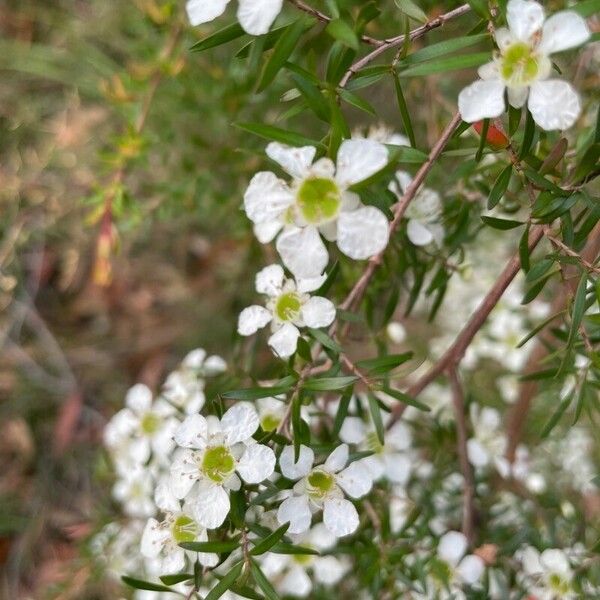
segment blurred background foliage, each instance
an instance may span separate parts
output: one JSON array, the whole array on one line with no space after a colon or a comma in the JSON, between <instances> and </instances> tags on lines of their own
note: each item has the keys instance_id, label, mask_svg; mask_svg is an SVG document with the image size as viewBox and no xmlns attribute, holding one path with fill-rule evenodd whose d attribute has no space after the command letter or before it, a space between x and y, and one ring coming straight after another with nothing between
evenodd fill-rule
<instances>
[{"instance_id":1,"label":"blurred background foliage","mask_svg":"<svg viewBox=\"0 0 600 600\"><path fill-rule=\"evenodd\" d=\"M121 405L125 389L138 380L156 388L164 374L190 349L200 345L231 360L239 343L234 333L237 312L252 298L252 272L274 258L271 247L258 245L239 206L248 179L263 165L263 141L232 125L236 122L269 122L320 139L328 126L297 110L284 94L294 85L285 77L259 94L254 94L261 55L251 51L246 59L233 56L250 38L201 54L187 52L194 42L227 23L223 20L195 30L185 27L182 1L146 0L3 0L0 4L0 428L0 561L3 571L2 591L8 597L103 598L108 592L90 576L90 563L78 554L78 543L89 535L98 509L110 511L106 467L97 454L104 421ZM427 150L454 109L457 91L473 77L468 71L408 80L405 91L420 147ZM401 130L391 77L365 94L382 122ZM417 44L426 45L466 31L478 21L473 15L428 34ZM303 41L306 62L315 61L332 42L321 30ZM576 74L576 85L584 95L598 83L587 67L593 56L586 49ZM399 33L397 21L381 18L367 32L380 38ZM374 122L372 117L349 106L343 108L352 128ZM430 18L461 3L431 1L420 3ZM102 263L101 241L109 245L110 262ZM105 220L107 201L110 205L110 220Z\"/></svg>"}]
</instances>

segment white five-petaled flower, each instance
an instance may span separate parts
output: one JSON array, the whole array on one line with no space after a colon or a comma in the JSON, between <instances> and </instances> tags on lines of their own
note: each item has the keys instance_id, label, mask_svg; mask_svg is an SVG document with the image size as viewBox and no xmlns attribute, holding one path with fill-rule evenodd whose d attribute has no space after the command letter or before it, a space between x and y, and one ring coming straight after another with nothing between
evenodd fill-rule
<instances>
[{"instance_id":1,"label":"white five-petaled flower","mask_svg":"<svg viewBox=\"0 0 600 600\"><path fill-rule=\"evenodd\" d=\"M328 264L328 254L320 234L330 241L336 241L339 249L346 255L357 260L370 258L384 249L388 241L388 221L383 212L372 206L364 206L357 194L349 190L351 186L368 178L382 169L388 163L388 150L383 144L367 139L345 140L339 148L336 165L328 158L322 158L313 163L316 152L315 147L292 148L275 142L267 145L266 154L293 177L289 184L271 172L259 172L253 177L245 194L244 205L246 213L255 226L255 233L262 244L271 241L284 229L277 239L276 246L285 266L297 277L307 278L319 276Z\"/></svg>"},{"instance_id":2,"label":"white five-petaled flower","mask_svg":"<svg viewBox=\"0 0 600 600\"><path fill-rule=\"evenodd\" d=\"M186 551L178 545L184 542L203 542L208 540L206 530L198 525L191 516L184 511L177 512L167 512L162 522L151 517L147 522L142 536L140 549L143 556L147 558L160 560L160 574L174 574L180 572L185 567ZM198 560L203 566L212 567L218 563L218 555L210 553L198 553Z\"/></svg>"},{"instance_id":3,"label":"white five-petaled flower","mask_svg":"<svg viewBox=\"0 0 600 600\"><path fill-rule=\"evenodd\" d=\"M151 390L143 384L136 384L127 393L125 401L126 407L115 414L105 429L104 436L105 444L112 449L121 446L131 461L140 464L146 463L152 453L155 459L165 461L174 446L172 438L175 429L179 422L176 416L175 408L160 398L154 401Z\"/></svg>"},{"instance_id":4,"label":"white five-petaled flower","mask_svg":"<svg viewBox=\"0 0 600 600\"><path fill-rule=\"evenodd\" d=\"M339 537L351 534L357 529L359 522L358 514L353 504L344 497L344 493L353 498L359 498L370 492L372 485L372 480L366 467L357 460L344 469L348 461L349 453L347 444L342 444L333 451L324 464L313 467L314 454L311 448L301 445L298 459L295 463L294 449L291 445L284 448L278 460L282 474L288 479L299 480L293 488L293 493L283 501L278 510L277 518L280 523L291 522L287 533L302 533L309 529L312 518L311 508L315 510L323 509L323 521L326 528L333 534Z\"/></svg>"},{"instance_id":5,"label":"white five-petaled flower","mask_svg":"<svg viewBox=\"0 0 600 600\"><path fill-rule=\"evenodd\" d=\"M270 323L273 333L268 340L268 344L276 355L285 358L290 356L295 352L300 334L299 327L319 328L327 326L333 322L336 312L335 306L328 299L318 296L311 296L307 293L316 289L323 283L325 277L292 280L285 278L283 268L279 265L271 265L260 271L256 277L256 291L268 296L266 307L255 305L246 308L239 314L238 331L240 335L248 336L253 334Z\"/></svg>"},{"instance_id":6,"label":"white five-petaled flower","mask_svg":"<svg viewBox=\"0 0 600 600\"><path fill-rule=\"evenodd\" d=\"M238 8L237 15L239 23L246 32L252 35L261 35L267 33L281 10L284 0L238 0ZM230 0L187 0L186 9L190 23L195 26L212 21L223 14Z\"/></svg>"},{"instance_id":7,"label":"white five-petaled flower","mask_svg":"<svg viewBox=\"0 0 600 600\"><path fill-rule=\"evenodd\" d=\"M316 582L329 587L338 583L350 567L349 560L330 555L318 556L307 554L295 554L291 555L277 554L269 552L262 556L261 567L266 576L273 582L276 588L284 596L307 597L313 589L313 580L307 571L311 570ZM304 534L294 537L293 541L297 545L321 552L332 549L337 544L337 538L320 522Z\"/></svg>"},{"instance_id":8,"label":"white five-petaled flower","mask_svg":"<svg viewBox=\"0 0 600 600\"><path fill-rule=\"evenodd\" d=\"M441 245L444 235L444 230L439 221L442 210L441 198L437 192L428 188L421 188L416 194L406 211L405 216L408 220L407 229L408 238L414 245L424 246L434 242ZM409 173L399 170L390 184L389 189L400 199L413 179Z\"/></svg>"},{"instance_id":9,"label":"white five-petaled flower","mask_svg":"<svg viewBox=\"0 0 600 600\"><path fill-rule=\"evenodd\" d=\"M247 403L238 403L226 411L221 420L213 416L190 415L175 432L175 440L181 448L172 463L170 483L173 494L178 498L186 498L196 521L204 527L212 529L221 526L230 510L229 490L240 488L239 474L246 483L253 484L263 481L273 473L275 464L275 455L269 447L255 442L251 437L259 427L259 418L253 406Z\"/></svg>"},{"instance_id":10,"label":"white five-petaled flower","mask_svg":"<svg viewBox=\"0 0 600 600\"><path fill-rule=\"evenodd\" d=\"M547 549L540 553L537 549L528 546L518 551L516 557L523 564L523 582L528 592L538 600L572 600L581 596L571 587L574 573L566 553L559 549Z\"/></svg>"},{"instance_id":11,"label":"white five-petaled flower","mask_svg":"<svg viewBox=\"0 0 600 600\"><path fill-rule=\"evenodd\" d=\"M505 110L504 91L507 90L509 103L519 109L526 103L536 123L544 130L562 130L571 127L579 116L581 108L578 94L569 83L558 79L549 79L553 67L549 55L581 45L590 37L590 31L584 19L574 11L561 11L545 20L544 8L535 0L509 0L507 7L508 28L501 28L496 31L495 36L499 51L493 61L482 66L478 72L482 78L461 91L458 101L460 113L464 121L471 122L500 116Z\"/></svg>"},{"instance_id":12,"label":"white five-petaled flower","mask_svg":"<svg viewBox=\"0 0 600 600\"><path fill-rule=\"evenodd\" d=\"M479 557L471 554L465 556L468 544L466 537L462 533L454 531L449 531L440 538L437 550L437 558L445 568L442 571L447 581L443 581L443 586L453 592L460 589L463 585L472 585L478 582L483 574L485 567L483 560ZM451 593L446 597L453 598L456 597Z\"/></svg>"}]
</instances>

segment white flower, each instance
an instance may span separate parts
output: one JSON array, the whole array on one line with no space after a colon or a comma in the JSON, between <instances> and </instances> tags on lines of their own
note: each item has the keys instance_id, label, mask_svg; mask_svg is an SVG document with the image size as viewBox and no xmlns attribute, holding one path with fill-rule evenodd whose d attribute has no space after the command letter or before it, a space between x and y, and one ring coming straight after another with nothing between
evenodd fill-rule
<instances>
[{"instance_id":1,"label":"white flower","mask_svg":"<svg viewBox=\"0 0 600 600\"><path fill-rule=\"evenodd\" d=\"M293 177L290 185L271 172L259 172L252 179L244 197L245 212L255 225L255 233L262 244L271 241L283 230L277 241L277 249L286 267L297 277L307 278L319 276L328 264L328 254L320 234L330 241L336 241L340 250L349 257L358 260L374 256L386 247L388 240L388 220L380 210L372 206L364 206L357 194L348 190L351 186L372 176L387 164L388 152L385 146L370 139L345 140L339 148L336 165L326 157L313 162L316 152L314 147L293 148L274 142L267 146L266 153Z\"/></svg>"},{"instance_id":2,"label":"white flower","mask_svg":"<svg viewBox=\"0 0 600 600\"><path fill-rule=\"evenodd\" d=\"M507 7L508 28L501 28L496 31L495 36L499 51L493 61L482 66L478 72L481 79L461 91L458 101L460 113L464 121L471 122L500 116L505 110L504 91L507 90L509 103L519 109L526 103L536 123L544 130L560 130L570 128L579 116L581 108L578 94L570 84L558 79L549 79L552 69L551 54L581 45L590 38L590 31L584 19L573 11L561 11L545 20L543 6L532 0L509 0Z\"/></svg>"},{"instance_id":3,"label":"white flower","mask_svg":"<svg viewBox=\"0 0 600 600\"><path fill-rule=\"evenodd\" d=\"M227 365L221 357L215 355L207 356L205 349L199 348L188 353L177 370L169 374L165 381L162 392L163 397L189 415L199 413L205 402L203 377L216 375L225 371Z\"/></svg>"},{"instance_id":4,"label":"white flower","mask_svg":"<svg viewBox=\"0 0 600 600\"><path fill-rule=\"evenodd\" d=\"M186 551L178 545L184 542L202 542L208 540L206 530L198 525L186 512L167 512L162 523L151 517L147 522L142 536L140 548L142 555L151 559L158 559L160 566L158 571L162 574L174 574L180 572L185 567ZM211 553L197 553L198 559L203 566L213 567L218 563L218 556Z\"/></svg>"},{"instance_id":5,"label":"white flower","mask_svg":"<svg viewBox=\"0 0 600 600\"><path fill-rule=\"evenodd\" d=\"M276 355L285 358L295 353L300 332L298 328L306 326L313 328L325 327L333 322L336 312L335 306L328 299L318 296L310 296L307 292L317 289L324 282L325 276L309 279L300 279L296 281L285 278L283 268L278 265L271 265L260 271L256 277L256 291L268 296L266 307L255 305L246 308L240 313L238 323L238 333L247 337L270 323L273 333L267 342Z\"/></svg>"},{"instance_id":6,"label":"white flower","mask_svg":"<svg viewBox=\"0 0 600 600\"><path fill-rule=\"evenodd\" d=\"M424 246L434 242L439 245L443 242L444 228L439 223L442 207L441 198L437 192L428 188L421 188L416 194L406 210L405 216L408 220L407 233L409 239L414 245ZM399 170L390 184L389 189L400 199L412 181L410 174Z\"/></svg>"},{"instance_id":7,"label":"white flower","mask_svg":"<svg viewBox=\"0 0 600 600\"><path fill-rule=\"evenodd\" d=\"M298 597L305 597L309 595L313 587L312 578L308 571L312 571L315 581L323 585L332 586L339 582L350 566L347 560L330 555L324 556L307 555L299 554L289 555L266 553L261 559L261 567L264 573L276 587L280 594ZM294 537L293 544L322 552L333 548L336 544L337 538L327 530L321 522L302 535Z\"/></svg>"},{"instance_id":8,"label":"white flower","mask_svg":"<svg viewBox=\"0 0 600 600\"><path fill-rule=\"evenodd\" d=\"M112 494L115 500L121 504L124 513L131 517L146 518L153 516L156 512L156 507L153 497L155 481L149 470L142 466L136 465L130 465L128 472L120 474L113 487Z\"/></svg>"},{"instance_id":9,"label":"white flower","mask_svg":"<svg viewBox=\"0 0 600 600\"><path fill-rule=\"evenodd\" d=\"M196 521L204 527L212 529L221 526L230 509L228 490L240 488L239 474L244 481L250 484L262 482L274 472L275 456L271 449L254 441L252 437L259 425L259 418L253 406L247 403L238 403L227 410L220 421L215 417L204 417L200 415L190 415L175 432L175 440L182 449L176 455L171 468L170 488L177 498L187 498Z\"/></svg>"},{"instance_id":10,"label":"white flower","mask_svg":"<svg viewBox=\"0 0 600 600\"><path fill-rule=\"evenodd\" d=\"M299 480L294 487L292 495L285 499L279 507L277 517L280 523L290 522L289 533L302 533L310 527L312 517L311 507L316 510L323 509L323 521L327 529L337 537L349 535L357 529L359 522L358 514L353 504L344 498L344 493L353 498L359 498L369 493L372 486L372 480L366 467L357 461L344 468L348 461L349 452L347 444L342 444L333 451L324 464L314 467L314 452L309 448L301 444L298 462L294 462L294 449L291 445L284 448L278 460L282 474L288 479Z\"/></svg>"},{"instance_id":11,"label":"white flower","mask_svg":"<svg viewBox=\"0 0 600 600\"><path fill-rule=\"evenodd\" d=\"M175 415L175 409L164 400L158 399L153 402L152 393L148 387L142 384L136 384L128 391L125 401L126 407L114 415L107 427L104 434L105 444L111 449L125 445L128 456L132 461L141 464L146 463L152 453L157 460L162 461L166 460L174 447L172 436L179 422Z\"/></svg>"},{"instance_id":12,"label":"white flower","mask_svg":"<svg viewBox=\"0 0 600 600\"><path fill-rule=\"evenodd\" d=\"M400 344L405 341L407 333L405 328L402 323L396 321L392 321L388 323L386 329L386 333L389 339L395 344Z\"/></svg>"},{"instance_id":13,"label":"white flower","mask_svg":"<svg viewBox=\"0 0 600 600\"><path fill-rule=\"evenodd\" d=\"M375 453L358 461L367 467L373 480L377 480L385 477L395 484L406 484L410 476L412 460L408 452L411 446L411 431L403 422L398 422L385 432L384 444L381 444L374 427L370 421L368 425L360 418L351 416L345 419L340 432L340 439L347 443L357 444L361 450L371 451Z\"/></svg>"},{"instance_id":14,"label":"white flower","mask_svg":"<svg viewBox=\"0 0 600 600\"><path fill-rule=\"evenodd\" d=\"M558 549L547 549L540 554L538 550L532 547L526 547L517 553L516 557L523 565L524 584L528 592L538 600L574 599L580 596L572 588L572 582L574 574L565 551Z\"/></svg>"},{"instance_id":15,"label":"white flower","mask_svg":"<svg viewBox=\"0 0 600 600\"><path fill-rule=\"evenodd\" d=\"M449 531L440 538L437 550L437 558L445 566L444 570L448 580L446 583L452 591L461 589L463 585L472 585L477 583L482 577L485 567L483 560L479 557L475 555L465 555L468 545L466 537L461 532Z\"/></svg>"},{"instance_id":16,"label":"white flower","mask_svg":"<svg viewBox=\"0 0 600 600\"><path fill-rule=\"evenodd\" d=\"M473 403L470 408L470 414L473 427L473 437L467 441L467 451L469 462L478 469L483 469L493 464L501 474L507 475L508 463L504 457L504 453L506 446L506 438L501 426L501 420L499 412L493 408L485 407L481 408Z\"/></svg>"},{"instance_id":17,"label":"white flower","mask_svg":"<svg viewBox=\"0 0 600 600\"><path fill-rule=\"evenodd\" d=\"M238 0L238 7L237 16L241 26L248 33L252 35L261 35L267 33L269 29L282 9L283 0ZM186 9L190 23L195 26L212 21L223 14L230 0L187 0Z\"/></svg>"}]
</instances>

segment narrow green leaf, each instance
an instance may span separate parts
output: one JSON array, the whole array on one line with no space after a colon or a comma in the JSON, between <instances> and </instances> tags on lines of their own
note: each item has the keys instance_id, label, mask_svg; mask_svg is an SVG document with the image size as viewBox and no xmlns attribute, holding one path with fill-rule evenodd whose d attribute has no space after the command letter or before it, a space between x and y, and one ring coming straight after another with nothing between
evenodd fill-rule
<instances>
[{"instance_id":1,"label":"narrow green leaf","mask_svg":"<svg viewBox=\"0 0 600 600\"><path fill-rule=\"evenodd\" d=\"M539 169L539 174L544 175L553 171L554 169L563 158L568 148L568 142L566 138L560 138L550 151Z\"/></svg>"},{"instance_id":2,"label":"narrow green leaf","mask_svg":"<svg viewBox=\"0 0 600 600\"><path fill-rule=\"evenodd\" d=\"M269 600L279 600L279 596L277 594L275 590L266 577L255 560L251 559L251 569L253 577L255 581L258 586Z\"/></svg>"},{"instance_id":3,"label":"narrow green leaf","mask_svg":"<svg viewBox=\"0 0 600 600\"><path fill-rule=\"evenodd\" d=\"M313 555L318 556L321 554L316 550L311 548L300 546L284 543L279 543L271 548L271 552L276 554L291 555Z\"/></svg>"},{"instance_id":4,"label":"narrow green leaf","mask_svg":"<svg viewBox=\"0 0 600 600\"><path fill-rule=\"evenodd\" d=\"M422 411L426 412L430 412L430 407L413 398L407 394L398 390L387 387L384 387L382 391L405 404L412 406Z\"/></svg>"},{"instance_id":5,"label":"narrow green leaf","mask_svg":"<svg viewBox=\"0 0 600 600\"><path fill-rule=\"evenodd\" d=\"M323 331L318 329L309 328L308 331L310 336L312 337L323 346L339 354L342 350L338 343L334 340L327 334Z\"/></svg>"},{"instance_id":6,"label":"narrow green leaf","mask_svg":"<svg viewBox=\"0 0 600 600\"><path fill-rule=\"evenodd\" d=\"M293 384L291 383L288 385L266 387L248 388L230 391L223 393L221 397L228 399L247 401L251 401L262 398L276 396L280 394L283 394L290 390Z\"/></svg>"},{"instance_id":7,"label":"narrow green leaf","mask_svg":"<svg viewBox=\"0 0 600 600\"><path fill-rule=\"evenodd\" d=\"M530 149L533 142L535 131L535 123L532 116L530 111L525 107L526 115L525 127L522 145L519 153L518 158L521 160L528 154Z\"/></svg>"},{"instance_id":8,"label":"narrow green leaf","mask_svg":"<svg viewBox=\"0 0 600 600\"><path fill-rule=\"evenodd\" d=\"M328 34L338 41L354 50L358 51L359 47L359 41L357 35L349 24L342 19L335 19L330 21L325 30Z\"/></svg>"},{"instance_id":9,"label":"narrow green leaf","mask_svg":"<svg viewBox=\"0 0 600 600\"><path fill-rule=\"evenodd\" d=\"M255 545L250 552L251 555L256 556L263 554L268 551L277 543L278 543L285 534L289 528L291 522L287 522Z\"/></svg>"},{"instance_id":10,"label":"narrow green leaf","mask_svg":"<svg viewBox=\"0 0 600 600\"><path fill-rule=\"evenodd\" d=\"M398 73L394 69L393 75L397 100L400 113L404 128L409 138L412 147L416 149L416 140L407 104L403 92Z\"/></svg>"},{"instance_id":11,"label":"narrow green leaf","mask_svg":"<svg viewBox=\"0 0 600 600\"><path fill-rule=\"evenodd\" d=\"M210 592L205 596L205 600L216 600L222 596L227 590L229 590L242 571L244 562L240 562L235 565L232 568L219 582L216 586L212 588Z\"/></svg>"},{"instance_id":12,"label":"narrow green leaf","mask_svg":"<svg viewBox=\"0 0 600 600\"><path fill-rule=\"evenodd\" d=\"M121 579L128 586L133 588L142 590L162 592L177 593L173 590L167 586L153 583L141 580L127 576L122 576Z\"/></svg>"},{"instance_id":13,"label":"narrow green leaf","mask_svg":"<svg viewBox=\"0 0 600 600\"><path fill-rule=\"evenodd\" d=\"M395 0L395 3L401 12L418 22L422 23L426 23L428 21L428 17L420 7L416 3L411 0Z\"/></svg>"},{"instance_id":14,"label":"narrow green leaf","mask_svg":"<svg viewBox=\"0 0 600 600\"><path fill-rule=\"evenodd\" d=\"M575 11L584 17L589 17L600 12L600 0L583 0L585 1L578 2L570 9Z\"/></svg>"},{"instance_id":15,"label":"narrow green leaf","mask_svg":"<svg viewBox=\"0 0 600 600\"><path fill-rule=\"evenodd\" d=\"M182 574L164 575L159 577L162 582L163 583L168 586L177 584L186 581L194 579L194 574L184 573L180 573Z\"/></svg>"},{"instance_id":16,"label":"narrow green leaf","mask_svg":"<svg viewBox=\"0 0 600 600\"><path fill-rule=\"evenodd\" d=\"M528 272L530 268L530 260L529 239L530 227L528 223L520 239L519 244L519 254L521 267L524 273Z\"/></svg>"},{"instance_id":17,"label":"narrow green leaf","mask_svg":"<svg viewBox=\"0 0 600 600\"><path fill-rule=\"evenodd\" d=\"M381 414L379 404L376 397L372 393L368 393L367 397L371 416L376 432L379 441L383 446L384 442L384 428Z\"/></svg>"},{"instance_id":18,"label":"narrow green leaf","mask_svg":"<svg viewBox=\"0 0 600 600\"><path fill-rule=\"evenodd\" d=\"M235 540L221 541L193 542L183 542L179 545L186 550L195 552L212 553L225 553L230 552L238 548L240 544L239 539L233 539Z\"/></svg>"},{"instance_id":19,"label":"narrow green leaf","mask_svg":"<svg viewBox=\"0 0 600 600\"><path fill-rule=\"evenodd\" d=\"M496 218L487 216L482 216L481 219L485 224L495 229L504 230L508 230L524 225L525 223L518 221L503 219Z\"/></svg>"},{"instance_id":20,"label":"narrow green leaf","mask_svg":"<svg viewBox=\"0 0 600 600\"><path fill-rule=\"evenodd\" d=\"M488 51L484 53L477 53L448 57L443 57L438 60L418 65L399 72L400 77L408 77L425 76L438 73L444 73L456 70L478 67L490 60L490 55Z\"/></svg>"},{"instance_id":21,"label":"narrow green leaf","mask_svg":"<svg viewBox=\"0 0 600 600\"><path fill-rule=\"evenodd\" d=\"M577 166L572 179L576 184L586 179L591 172L598 169L600 154L600 142L596 142L589 147Z\"/></svg>"},{"instance_id":22,"label":"narrow green leaf","mask_svg":"<svg viewBox=\"0 0 600 600\"><path fill-rule=\"evenodd\" d=\"M367 101L362 98L356 94L345 89L339 88L338 91L339 96L346 102L364 112L373 116L376 116L376 112L373 106Z\"/></svg>"},{"instance_id":23,"label":"narrow green leaf","mask_svg":"<svg viewBox=\"0 0 600 600\"><path fill-rule=\"evenodd\" d=\"M536 326L518 343L517 348L521 348L523 346L538 333L542 330L559 316L566 311L562 310L552 315L540 323Z\"/></svg>"},{"instance_id":24,"label":"narrow green leaf","mask_svg":"<svg viewBox=\"0 0 600 600\"><path fill-rule=\"evenodd\" d=\"M190 51L195 52L203 51L229 42L246 34L246 33L237 20L236 22L224 28L219 30L196 43L190 48Z\"/></svg>"},{"instance_id":25,"label":"narrow green leaf","mask_svg":"<svg viewBox=\"0 0 600 600\"><path fill-rule=\"evenodd\" d=\"M509 136L513 136L518 129L520 124L522 113L521 108L516 108L509 105L509 126L508 128Z\"/></svg>"},{"instance_id":26,"label":"narrow green leaf","mask_svg":"<svg viewBox=\"0 0 600 600\"><path fill-rule=\"evenodd\" d=\"M480 138L478 148L475 157L475 162L478 163L480 162L483 156L484 150L486 146L489 127L490 125L490 119L488 118L483 120L483 124L482 129L480 134Z\"/></svg>"},{"instance_id":27,"label":"narrow green leaf","mask_svg":"<svg viewBox=\"0 0 600 600\"><path fill-rule=\"evenodd\" d=\"M374 374L381 374L390 371L411 359L414 355L413 352L407 352L405 353L388 355L376 358L357 361L356 366L362 369L364 369Z\"/></svg>"},{"instance_id":28,"label":"narrow green leaf","mask_svg":"<svg viewBox=\"0 0 600 600\"><path fill-rule=\"evenodd\" d=\"M291 76L298 90L299 90L309 108L315 113L317 117L326 122L328 122L330 118L330 112L329 105L319 88L306 78L296 73Z\"/></svg>"},{"instance_id":29,"label":"narrow green leaf","mask_svg":"<svg viewBox=\"0 0 600 600\"><path fill-rule=\"evenodd\" d=\"M344 421L348 413L349 406L353 393L353 388L348 388L344 393L340 399L334 422L333 431L333 436L337 437L340 431Z\"/></svg>"},{"instance_id":30,"label":"narrow green leaf","mask_svg":"<svg viewBox=\"0 0 600 600\"><path fill-rule=\"evenodd\" d=\"M310 391L331 391L343 389L354 383L358 378L355 376L340 376L338 377L318 377L307 379L303 385L303 389Z\"/></svg>"},{"instance_id":31,"label":"narrow green leaf","mask_svg":"<svg viewBox=\"0 0 600 600\"><path fill-rule=\"evenodd\" d=\"M268 140L277 141L294 147L309 146L314 146L323 149L323 145L317 141L306 137L300 134L277 127L260 123L237 122L233 124L238 128Z\"/></svg>"},{"instance_id":32,"label":"narrow green leaf","mask_svg":"<svg viewBox=\"0 0 600 600\"><path fill-rule=\"evenodd\" d=\"M474 12L487 21L489 20L491 16L489 10L486 0L468 0L468 4L470 5Z\"/></svg>"},{"instance_id":33,"label":"narrow green leaf","mask_svg":"<svg viewBox=\"0 0 600 600\"><path fill-rule=\"evenodd\" d=\"M407 66L428 61L438 57L446 57L452 52L466 48L486 40L490 40L490 33L486 33L476 35L459 37L426 46L407 56L396 65L401 69Z\"/></svg>"},{"instance_id":34,"label":"narrow green leaf","mask_svg":"<svg viewBox=\"0 0 600 600\"><path fill-rule=\"evenodd\" d=\"M297 44L304 32L306 27L306 20L304 17L297 20L287 27L285 31L276 42L272 53L265 65L257 89L258 92L262 91L272 82L279 71L284 65L296 47Z\"/></svg>"},{"instance_id":35,"label":"narrow green leaf","mask_svg":"<svg viewBox=\"0 0 600 600\"><path fill-rule=\"evenodd\" d=\"M543 430L541 434L542 439L546 438L556 426L571 403L573 396L572 394L569 394L559 405L557 409L550 418Z\"/></svg>"},{"instance_id":36,"label":"narrow green leaf","mask_svg":"<svg viewBox=\"0 0 600 600\"><path fill-rule=\"evenodd\" d=\"M571 325L567 345L570 349L572 347L576 338L585 312L586 304L587 282L587 273L584 272L581 277L575 294L571 315Z\"/></svg>"},{"instance_id":37,"label":"narrow green leaf","mask_svg":"<svg viewBox=\"0 0 600 600\"><path fill-rule=\"evenodd\" d=\"M490 210L496 206L504 195L507 189L511 179L513 166L510 164L502 170L498 176L490 192L487 207Z\"/></svg>"}]
</instances>

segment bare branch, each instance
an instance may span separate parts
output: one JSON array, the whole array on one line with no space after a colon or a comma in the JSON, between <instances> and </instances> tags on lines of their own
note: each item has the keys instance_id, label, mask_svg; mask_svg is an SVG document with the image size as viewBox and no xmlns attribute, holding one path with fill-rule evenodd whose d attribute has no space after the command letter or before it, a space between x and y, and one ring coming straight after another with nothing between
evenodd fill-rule
<instances>
[{"instance_id":1,"label":"bare branch","mask_svg":"<svg viewBox=\"0 0 600 600\"><path fill-rule=\"evenodd\" d=\"M475 510L474 505L475 489L473 471L468 459L467 446L468 433L467 430L467 418L465 411L464 395L455 366L451 366L448 371L448 375L452 392L452 399L455 417L457 440L457 449L461 471L464 479L463 502L463 514L462 531L471 545L475 535Z\"/></svg>"}]
</instances>

